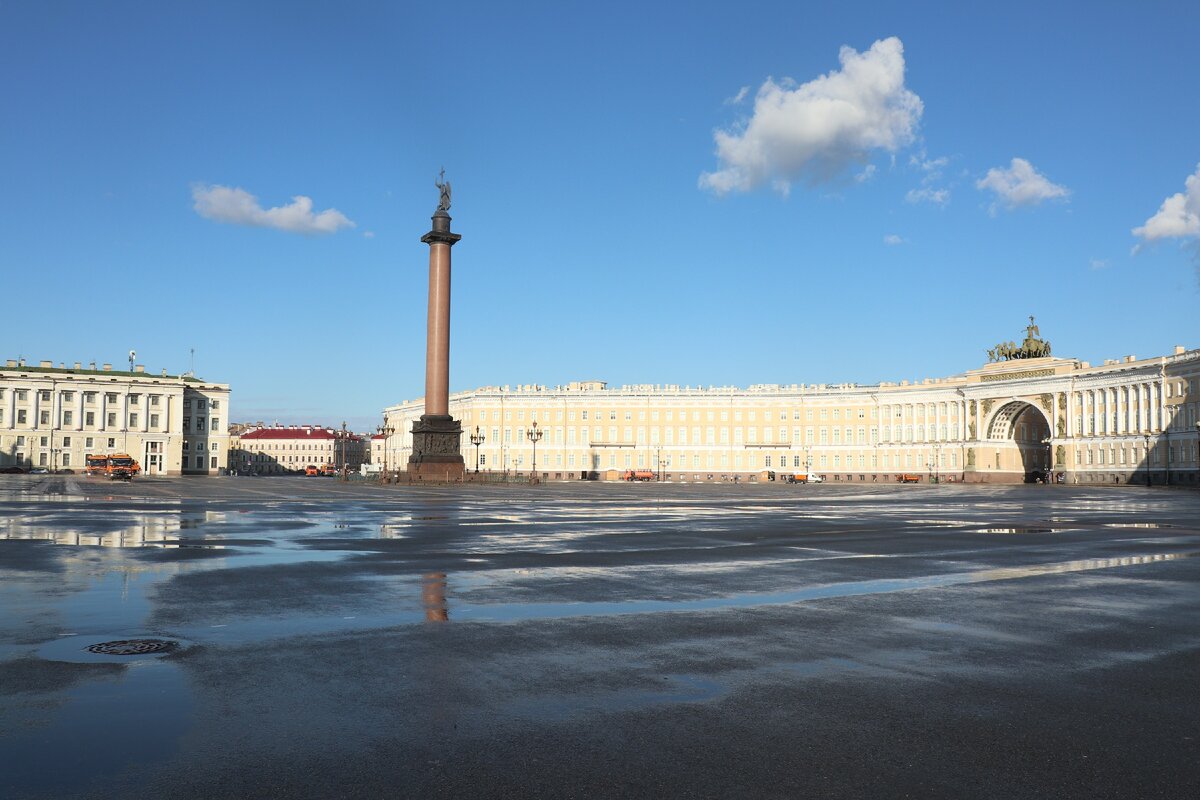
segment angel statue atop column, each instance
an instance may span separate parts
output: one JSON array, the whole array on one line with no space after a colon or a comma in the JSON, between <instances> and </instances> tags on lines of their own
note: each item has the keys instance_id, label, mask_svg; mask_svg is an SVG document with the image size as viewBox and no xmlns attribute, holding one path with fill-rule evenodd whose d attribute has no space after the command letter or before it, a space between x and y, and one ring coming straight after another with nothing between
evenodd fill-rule
<instances>
[{"instance_id":1,"label":"angel statue atop column","mask_svg":"<svg viewBox=\"0 0 1200 800\"><path fill-rule=\"evenodd\" d=\"M444 180L444 167L440 172L440 179L435 182L435 186L439 189L440 195L437 211L448 211L451 205L451 184Z\"/></svg>"}]
</instances>

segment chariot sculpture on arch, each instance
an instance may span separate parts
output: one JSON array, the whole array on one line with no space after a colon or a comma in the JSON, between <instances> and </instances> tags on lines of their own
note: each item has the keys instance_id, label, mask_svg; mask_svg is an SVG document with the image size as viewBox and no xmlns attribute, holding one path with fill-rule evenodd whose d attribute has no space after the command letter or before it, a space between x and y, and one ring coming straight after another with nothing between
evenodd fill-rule
<instances>
[{"instance_id":1,"label":"chariot sculpture on arch","mask_svg":"<svg viewBox=\"0 0 1200 800\"><path fill-rule=\"evenodd\" d=\"M1026 336L1023 342L1019 347L1012 341L1002 342L987 351L989 362L1008 360L1047 357L1051 355L1051 346L1049 342L1040 338L1040 332L1038 327L1035 323L1035 319L1032 315L1029 317L1030 323L1026 328Z\"/></svg>"}]
</instances>

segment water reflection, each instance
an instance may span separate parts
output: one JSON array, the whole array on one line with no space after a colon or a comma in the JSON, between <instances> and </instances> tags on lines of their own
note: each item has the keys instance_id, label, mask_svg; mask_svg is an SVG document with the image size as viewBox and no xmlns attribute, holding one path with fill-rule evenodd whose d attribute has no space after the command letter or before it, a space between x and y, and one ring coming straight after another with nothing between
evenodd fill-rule
<instances>
[{"instance_id":1,"label":"water reflection","mask_svg":"<svg viewBox=\"0 0 1200 800\"><path fill-rule=\"evenodd\" d=\"M425 610L425 618L427 622L449 622L449 615L446 597L447 583L447 577L445 573L427 573L422 576L422 604Z\"/></svg>"},{"instance_id":2,"label":"water reflection","mask_svg":"<svg viewBox=\"0 0 1200 800\"><path fill-rule=\"evenodd\" d=\"M224 512L198 511L171 515L140 517L126 526L113 530L90 529L82 527L60 527L56 522L14 517L0 520L0 540L17 540L48 541L62 545L132 548L149 547L172 549L192 547L204 547L210 549L223 549L222 545L187 540L181 541L178 536L180 530L197 528L205 524L223 522L226 517Z\"/></svg>"}]
</instances>

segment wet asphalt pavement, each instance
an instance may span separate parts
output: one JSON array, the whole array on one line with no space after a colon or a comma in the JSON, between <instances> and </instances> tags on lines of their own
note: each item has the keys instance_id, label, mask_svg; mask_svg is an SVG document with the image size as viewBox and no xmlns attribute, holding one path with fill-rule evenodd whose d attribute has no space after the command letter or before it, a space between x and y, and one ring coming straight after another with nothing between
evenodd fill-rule
<instances>
[{"instance_id":1,"label":"wet asphalt pavement","mask_svg":"<svg viewBox=\"0 0 1200 800\"><path fill-rule=\"evenodd\" d=\"M149 479L118 485L75 476L0 476L0 797L326 798L331 797L771 797L1188 798L1200 796L1200 492L1160 488L549 484L540 486L379 487L303 478ZM116 656L88 653L88 645L141 637L178 643L167 655Z\"/></svg>"}]
</instances>

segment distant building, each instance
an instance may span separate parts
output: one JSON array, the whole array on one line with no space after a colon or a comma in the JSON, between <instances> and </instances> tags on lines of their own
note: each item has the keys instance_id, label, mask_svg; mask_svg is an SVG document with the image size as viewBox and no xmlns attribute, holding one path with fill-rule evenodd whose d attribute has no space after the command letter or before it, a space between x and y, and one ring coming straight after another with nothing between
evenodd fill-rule
<instances>
[{"instance_id":1,"label":"distant building","mask_svg":"<svg viewBox=\"0 0 1200 800\"><path fill-rule=\"evenodd\" d=\"M978 482L1017 482L1050 474L1075 483L1200 483L1200 351L1177 347L1171 355L1142 359L1128 357L1095 366L1071 358L1027 357L996 361L954 376L896 383L757 385L747 388L636 384L614 388L601 381L582 381L554 387L536 385L487 387L452 394L449 411L462 425L461 451L468 468L474 469L476 450L469 437L477 431L484 438L478 451L481 472L531 472L535 446L528 436L535 423L541 435L536 447L537 471L543 479L620 479L626 470L653 470L662 481L763 480L772 472L815 472L834 482L893 482L903 475ZM386 447L392 463L405 464L412 449L412 424L424 411L419 398L385 408L386 425L395 429Z\"/></svg>"},{"instance_id":2,"label":"distant building","mask_svg":"<svg viewBox=\"0 0 1200 800\"><path fill-rule=\"evenodd\" d=\"M320 468L329 465L340 471L344 465L349 471L356 471L369 457L369 449L364 436L352 432L312 425L264 426L250 426L238 423L239 433L230 437L229 466L233 470L266 474L282 474L303 471L308 465Z\"/></svg>"},{"instance_id":3,"label":"distant building","mask_svg":"<svg viewBox=\"0 0 1200 800\"><path fill-rule=\"evenodd\" d=\"M0 370L0 466L41 467L54 471L67 469L82 473L87 454L127 453L140 462L145 475L218 474L227 467L228 435L224 424L228 418L230 386L210 382L188 375L147 374L140 364L131 371L113 370L111 364L67 367L42 360L37 367L10 358Z\"/></svg>"}]
</instances>

